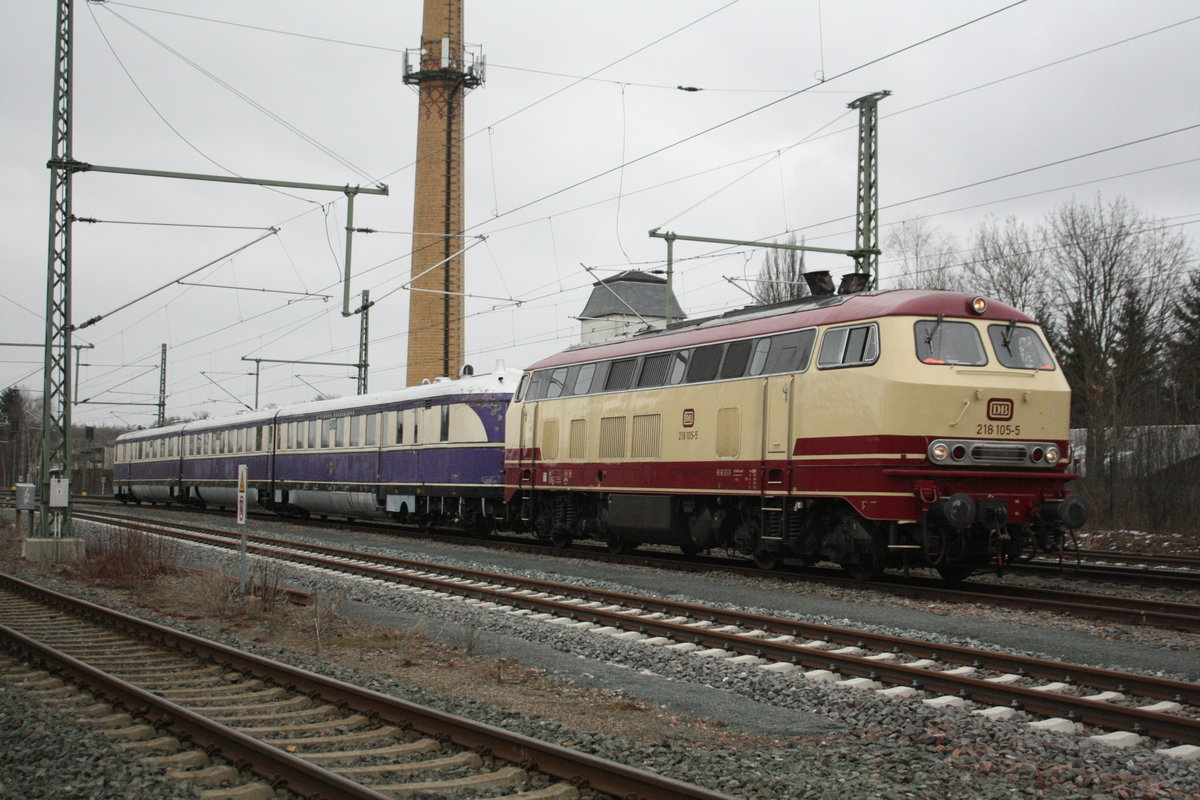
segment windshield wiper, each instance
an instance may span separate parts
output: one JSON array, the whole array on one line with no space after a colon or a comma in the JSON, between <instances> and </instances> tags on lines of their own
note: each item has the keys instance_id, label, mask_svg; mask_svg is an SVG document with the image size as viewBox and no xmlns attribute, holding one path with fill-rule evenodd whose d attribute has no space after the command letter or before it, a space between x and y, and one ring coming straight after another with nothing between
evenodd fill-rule
<instances>
[{"instance_id":1,"label":"windshield wiper","mask_svg":"<svg viewBox=\"0 0 1200 800\"><path fill-rule=\"evenodd\" d=\"M944 319L944 314L939 314L936 322L929 331L925 339L925 344L927 347L931 347L932 340L934 336L943 323Z\"/></svg>"},{"instance_id":2,"label":"windshield wiper","mask_svg":"<svg viewBox=\"0 0 1200 800\"><path fill-rule=\"evenodd\" d=\"M1016 328L1017 322L1014 318L1008 324L1002 336L1002 343L1005 349L1011 354L1011 342L1013 334Z\"/></svg>"}]
</instances>

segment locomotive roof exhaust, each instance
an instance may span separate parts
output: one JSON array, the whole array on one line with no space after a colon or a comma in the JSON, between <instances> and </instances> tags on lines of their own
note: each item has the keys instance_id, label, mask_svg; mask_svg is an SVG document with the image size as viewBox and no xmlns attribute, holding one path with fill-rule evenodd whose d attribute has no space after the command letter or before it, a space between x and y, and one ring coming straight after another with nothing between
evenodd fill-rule
<instances>
[{"instance_id":1,"label":"locomotive roof exhaust","mask_svg":"<svg viewBox=\"0 0 1200 800\"><path fill-rule=\"evenodd\" d=\"M835 295L834 283L831 274L827 269L803 273L811 295L817 297ZM860 272L854 272L843 275L835 294L844 295L861 292L867 289L869 284L869 274Z\"/></svg>"}]
</instances>

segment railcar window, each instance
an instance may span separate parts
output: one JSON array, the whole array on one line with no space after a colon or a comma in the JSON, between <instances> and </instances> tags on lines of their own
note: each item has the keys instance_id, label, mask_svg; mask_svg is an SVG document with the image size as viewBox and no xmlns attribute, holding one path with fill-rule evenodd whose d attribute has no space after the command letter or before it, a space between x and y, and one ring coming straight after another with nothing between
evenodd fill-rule
<instances>
[{"instance_id":1,"label":"railcar window","mask_svg":"<svg viewBox=\"0 0 1200 800\"><path fill-rule=\"evenodd\" d=\"M419 411L415 409L411 410L412 430L412 444L419 444L419 424L420 418Z\"/></svg>"},{"instance_id":2,"label":"railcar window","mask_svg":"<svg viewBox=\"0 0 1200 800\"><path fill-rule=\"evenodd\" d=\"M668 378L667 382L671 385L679 385L683 380L692 350L688 349L675 352L671 354L671 358Z\"/></svg>"},{"instance_id":3,"label":"railcar window","mask_svg":"<svg viewBox=\"0 0 1200 800\"><path fill-rule=\"evenodd\" d=\"M597 365L596 363L582 365L579 369L574 382L572 393L576 395L580 395L589 393L591 389L593 379L597 370Z\"/></svg>"},{"instance_id":4,"label":"railcar window","mask_svg":"<svg viewBox=\"0 0 1200 800\"><path fill-rule=\"evenodd\" d=\"M616 361L611 363L605 385L605 390L621 390L629 388L636 364L637 358Z\"/></svg>"},{"instance_id":5,"label":"railcar window","mask_svg":"<svg viewBox=\"0 0 1200 800\"><path fill-rule=\"evenodd\" d=\"M368 446L375 446L377 443L377 414L371 414L366 416L365 427L365 433L364 444Z\"/></svg>"},{"instance_id":6,"label":"railcar window","mask_svg":"<svg viewBox=\"0 0 1200 800\"><path fill-rule=\"evenodd\" d=\"M318 448L318 439L320 435L320 420L307 420L307 437L309 450Z\"/></svg>"},{"instance_id":7,"label":"railcar window","mask_svg":"<svg viewBox=\"0 0 1200 800\"><path fill-rule=\"evenodd\" d=\"M818 361L819 368L827 368L868 365L877 361L879 350L877 325L872 324L831 329L825 332L821 345Z\"/></svg>"},{"instance_id":8,"label":"railcar window","mask_svg":"<svg viewBox=\"0 0 1200 800\"><path fill-rule=\"evenodd\" d=\"M748 360L753 342L749 340L743 340L728 343L720 371L720 377L724 379L740 377L745 373Z\"/></svg>"},{"instance_id":9,"label":"railcar window","mask_svg":"<svg viewBox=\"0 0 1200 800\"><path fill-rule=\"evenodd\" d=\"M686 375L686 382L691 383L709 381L715 379L720 363L724 344L714 344L696 348L690 360Z\"/></svg>"},{"instance_id":10,"label":"railcar window","mask_svg":"<svg viewBox=\"0 0 1200 800\"><path fill-rule=\"evenodd\" d=\"M637 383L637 387L654 387L663 385L666 380L668 368L670 364L671 354L667 353L645 356Z\"/></svg>"},{"instance_id":11,"label":"railcar window","mask_svg":"<svg viewBox=\"0 0 1200 800\"><path fill-rule=\"evenodd\" d=\"M988 334L993 348L1000 363L1007 368L1037 370L1055 370L1053 359L1034 329L1010 325L989 325Z\"/></svg>"},{"instance_id":12,"label":"railcar window","mask_svg":"<svg viewBox=\"0 0 1200 800\"><path fill-rule=\"evenodd\" d=\"M450 432L450 417L451 407L448 403L441 406L440 418L439 441L444 442L448 441Z\"/></svg>"},{"instance_id":13,"label":"railcar window","mask_svg":"<svg viewBox=\"0 0 1200 800\"><path fill-rule=\"evenodd\" d=\"M395 444L403 444L404 440L404 432L405 428L404 419L405 411L396 411L396 423Z\"/></svg>"},{"instance_id":14,"label":"railcar window","mask_svg":"<svg viewBox=\"0 0 1200 800\"><path fill-rule=\"evenodd\" d=\"M362 416L354 416L349 418L348 447L357 447L359 442L359 432Z\"/></svg>"},{"instance_id":15,"label":"railcar window","mask_svg":"<svg viewBox=\"0 0 1200 800\"><path fill-rule=\"evenodd\" d=\"M978 330L973 324L966 322L947 321L940 318L935 320L919 320L914 327L917 358L923 363L968 366L982 366L987 364L987 358Z\"/></svg>"}]
</instances>

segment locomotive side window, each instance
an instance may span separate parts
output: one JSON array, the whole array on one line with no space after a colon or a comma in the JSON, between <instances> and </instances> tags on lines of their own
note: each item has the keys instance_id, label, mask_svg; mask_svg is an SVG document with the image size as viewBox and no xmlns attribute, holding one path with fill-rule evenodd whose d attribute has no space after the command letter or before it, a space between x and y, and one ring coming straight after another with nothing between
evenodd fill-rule
<instances>
[{"instance_id":1,"label":"locomotive side window","mask_svg":"<svg viewBox=\"0 0 1200 800\"><path fill-rule=\"evenodd\" d=\"M752 340L742 340L729 343L727 347L720 371L720 377L724 379L741 377L745 372L752 344Z\"/></svg>"},{"instance_id":2,"label":"locomotive side window","mask_svg":"<svg viewBox=\"0 0 1200 800\"><path fill-rule=\"evenodd\" d=\"M879 351L877 324L871 324L831 329L826 331L822 340L818 361L819 368L830 368L868 365L877 361Z\"/></svg>"},{"instance_id":3,"label":"locomotive side window","mask_svg":"<svg viewBox=\"0 0 1200 800\"><path fill-rule=\"evenodd\" d=\"M691 354L691 350L682 350L670 354L670 365L668 379L669 385L677 385L682 382Z\"/></svg>"},{"instance_id":4,"label":"locomotive side window","mask_svg":"<svg viewBox=\"0 0 1200 800\"><path fill-rule=\"evenodd\" d=\"M552 370L550 373L544 396L547 398L553 398L561 396L565 393L566 383L568 368L562 367Z\"/></svg>"},{"instance_id":5,"label":"locomotive side window","mask_svg":"<svg viewBox=\"0 0 1200 800\"><path fill-rule=\"evenodd\" d=\"M771 348L765 368L765 374L773 374L789 372L800 372L807 369L816 337L816 329L801 330L771 337Z\"/></svg>"},{"instance_id":6,"label":"locomotive side window","mask_svg":"<svg viewBox=\"0 0 1200 800\"><path fill-rule=\"evenodd\" d=\"M581 366L576 376L571 392L575 395L587 394L591 389L593 379L597 369L597 364L594 363Z\"/></svg>"},{"instance_id":7,"label":"locomotive side window","mask_svg":"<svg viewBox=\"0 0 1200 800\"><path fill-rule=\"evenodd\" d=\"M637 358L631 358L613 362L610 367L607 379L604 386L606 391L628 389L630 385L636 364Z\"/></svg>"},{"instance_id":8,"label":"locomotive side window","mask_svg":"<svg viewBox=\"0 0 1200 800\"><path fill-rule=\"evenodd\" d=\"M670 364L671 354L667 353L645 356L637 383L637 387L655 387L663 385L666 380L668 368Z\"/></svg>"},{"instance_id":9,"label":"locomotive side window","mask_svg":"<svg viewBox=\"0 0 1200 800\"><path fill-rule=\"evenodd\" d=\"M974 325L966 322L945 321L942 317L935 320L923 320L916 322L914 326L917 358L923 363L965 366L982 366L987 364L987 357L978 331Z\"/></svg>"},{"instance_id":10,"label":"locomotive side window","mask_svg":"<svg viewBox=\"0 0 1200 800\"><path fill-rule=\"evenodd\" d=\"M524 400L525 392L529 385L530 377L530 373L524 373L521 378L517 389L512 400L515 402L520 402ZM399 435L397 438L397 442L401 441Z\"/></svg>"},{"instance_id":11,"label":"locomotive side window","mask_svg":"<svg viewBox=\"0 0 1200 800\"><path fill-rule=\"evenodd\" d=\"M714 344L696 348L690 360L687 371L686 378L687 383L703 382L713 380L716 376L725 344Z\"/></svg>"},{"instance_id":12,"label":"locomotive side window","mask_svg":"<svg viewBox=\"0 0 1200 800\"><path fill-rule=\"evenodd\" d=\"M1034 329L1009 325L989 325L988 334L993 348L1000 363L1007 368L1035 370L1054 370L1055 366L1052 358Z\"/></svg>"},{"instance_id":13,"label":"locomotive side window","mask_svg":"<svg viewBox=\"0 0 1200 800\"><path fill-rule=\"evenodd\" d=\"M762 374L764 369L769 352L771 348L771 338L764 338L756 341L751 360L748 374L754 376Z\"/></svg>"}]
</instances>

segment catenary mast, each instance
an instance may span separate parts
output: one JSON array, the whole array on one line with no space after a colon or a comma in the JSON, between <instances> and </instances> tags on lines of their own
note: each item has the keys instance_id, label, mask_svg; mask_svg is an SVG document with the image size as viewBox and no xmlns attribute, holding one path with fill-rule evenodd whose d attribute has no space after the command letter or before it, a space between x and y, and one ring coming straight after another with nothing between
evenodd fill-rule
<instances>
[{"instance_id":1,"label":"catenary mast","mask_svg":"<svg viewBox=\"0 0 1200 800\"><path fill-rule=\"evenodd\" d=\"M463 0L425 0L421 48L406 53L404 82L418 87L419 96L410 301L407 382L409 386L440 376L455 376L464 362L463 313L464 271L463 245L464 187L464 100L467 91L483 83L483 61L478 51L470 49L463 42Z\"/></svg>"}]
</instances>

